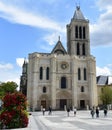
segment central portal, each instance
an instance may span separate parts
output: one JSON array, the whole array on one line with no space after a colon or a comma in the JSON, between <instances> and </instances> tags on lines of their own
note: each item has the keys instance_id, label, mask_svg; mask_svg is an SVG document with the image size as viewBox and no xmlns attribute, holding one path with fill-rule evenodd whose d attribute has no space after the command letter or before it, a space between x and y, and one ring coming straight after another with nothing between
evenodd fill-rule
<instances>
[{"instance_id":1,"label":"central portal","mask_svg":"<svg viewBox=\"0 0 112 130\"><path fill-rule=\"evenodd\" d=\"M65 104L67 107L67 100L65 99L60 99L60 109L63 110L64 110Z\"/></svg>"},{"instance_id":2,"label":"central portal","mask_svg":"<svg viewBox=\"0 0 112 130\"><path fill-rule=\"evenodd\" d=\"M80 108L83 109L85 108L85 100L80 100Z\"/></svg>"},{"instance_id":3,"label":"central portal","mask_svg":"<svg viewBox=\"0 0 112 130\"><path fill-rule=\"evenodd\" d=\"M41 101L41 106L44 108L46 108L46 101L44 100Z\"/></svg>"}]
</instances>

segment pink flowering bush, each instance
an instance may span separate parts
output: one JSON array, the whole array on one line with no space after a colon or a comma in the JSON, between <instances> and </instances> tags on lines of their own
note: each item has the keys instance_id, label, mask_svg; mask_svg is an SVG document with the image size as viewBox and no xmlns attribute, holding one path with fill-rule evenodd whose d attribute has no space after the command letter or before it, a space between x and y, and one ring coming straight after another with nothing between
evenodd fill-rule
<instances>
[{"instance_id":1,"label":"pink flowering bush","mask_svg":"<svg viewBox=\"0 0 112 130\"><path fill-rule=\"evenodd\" d=\"M16 128L23 128L28 126L28 114L26 110L27 106L27 100L25 96L21 93L17 92L18 93L7 94L4 96L3 101L3 108L1 112L0 113L0 126L1 130L3 128L7 129Z\"/></svg>"}]
</instances>

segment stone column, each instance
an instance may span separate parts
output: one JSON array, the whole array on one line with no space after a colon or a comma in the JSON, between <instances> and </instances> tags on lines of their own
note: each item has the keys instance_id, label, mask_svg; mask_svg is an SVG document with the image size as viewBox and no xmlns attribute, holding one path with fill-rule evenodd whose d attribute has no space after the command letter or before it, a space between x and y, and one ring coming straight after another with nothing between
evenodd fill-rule
<instances>
[{"instance_id":1,"label":"stone column","mask_svg":"<svg viewBox=\"0 0 112 130\"><path fill-rule=\"evenodd\" d=\"M94 59L90 59L89 64L89 73L88 77L89 85L90 93L89 91L90 98L90 102L91 108L93 106L97 106L98 104L97 100L98 102L97 95L97 91L96 78L96 66L95 68L96 64L95 66L95 60Z\"/></svg>"},{"instance_id":2,"label":"stone column","mask_svg":"<svg viewBox=\"0 0 112 130\"><path fill-rule=\"evenodd\" d=\"M47 67L43 66L43 79L45 82L46 78L46 68Z\"/></svg>"},{"instance_id":3,"label":"stone column","mask_svg":"<svg viewBox=\"0 0 112 130\"><path fill-rule=\"evenodd\" d=\"M73 104L71 104L75 107L78 107L77 101L78 103L77 99L78 101L77 96L77 73L76 69L77 69L74 59L72 59L72 95L73 97L72 98L73 102L72 100Z\"/></svg>"},{"instance_id":4,"label":"stone column","mask_svg":"<svg viewBox=\"0 0 112 130\"><path fill-rule=\"evenodd\" d=\"M36 108L37 110L37 104L38 90L38 86L39 72L38 59L39 58L35 56L33 63L34 64L33 73L32 79L33 81L33 88L32 92L33 90L32 101L33 106L33 110L34 112Z\"/></svg>"},{"instance_id":5,"label":"stone column","mask_svg":"<svg viewBox=\"0 0 112 130\"><path fill-rule=\"evenodd\" d=\"M55 54L53 58L52 56L51 63L51 103L52 109L55 109L56 107L56 84L57 86L56 81L56 58Z\"/></svg>"},{"instance_id":6,"label":"stone column","mask_svg":"<svg viewBox=\"0 0 112 130\"><path fill-rule=\"evenodd\" d=\"M32 101L32 90L31 92L32 86L32 78L31 80L32 75L31 70L32 72L32 64L31 66L32 62L32 58L30 53L29 57L28 70L28 75L27 79L28 77L27 82L27 99L29 104L28 108L30 112L32 105L31 103Z\"/></svg>"}]
</instances>

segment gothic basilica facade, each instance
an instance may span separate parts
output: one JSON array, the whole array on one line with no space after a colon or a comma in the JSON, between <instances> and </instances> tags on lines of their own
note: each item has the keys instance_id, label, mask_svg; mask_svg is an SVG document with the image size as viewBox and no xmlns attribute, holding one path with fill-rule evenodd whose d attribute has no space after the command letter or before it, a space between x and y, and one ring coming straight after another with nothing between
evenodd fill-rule
<instances>
[{"instance_id":1,"label":"gothic basilica facade","mask_svg":"<svg viewBox=\"0 0 112 130\"><path fill-rule=\"evenodd\" d=\"M69 107L77 107L77 109L85 109L87 105L88 106L96 106L97 104L97 95L96 74L96 64L95 57L92 56L90 52L90 45L89 26L89 22L84 16L80 9L80 7L76 7L76 9L73 17L70 22L71 23L67 25L67 50L65 49L60 40L60 37L57 43L53 49L50 53L40 53L36 52L29 54L28 61L28 63L24 62L23 68L23 72L21 78L21 83L20 85L21 91L26 90L25 94L27 94L27 96L29 104L29 109L32 109L33 111L37 110L41 110L42 107L46 108L47 110L50 105L52 109L59 110ZM24 82L24 85L26 81L26 87L22 85Z\"/></svg>"}]
</instances>

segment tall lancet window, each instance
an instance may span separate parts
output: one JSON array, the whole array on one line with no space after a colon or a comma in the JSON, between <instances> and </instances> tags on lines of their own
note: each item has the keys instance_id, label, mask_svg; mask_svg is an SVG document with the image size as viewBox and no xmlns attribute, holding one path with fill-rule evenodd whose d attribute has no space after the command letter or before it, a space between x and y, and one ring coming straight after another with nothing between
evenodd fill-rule
<instances>
[{"instance_id":1,"label":"tall lancet window","mask_svg":"<svg viewBox=\"0 0 112 130\"><path fill-rule=\"evenodd\" d=\"M61 77L61 88L64 89L66 88L66 77Z\"/></svg>"},{"instance_id":2,"label":"tall lancet window","mask_svg":"<svg viewBox=\"0 0 112 130\"><path fill-rule=\"evenodd\" d=\"M78 80L81 80L81 71L79 67L78 70Z\"/></svg>"},{"instance_id":3,"label":"tall lancet window","mask_svg":"<svg viewBox=\"0 0 112 130\"><path fill-rule=\"evenodd\" d=\"M47 93L45 92L47 91L45 85L43 88L43 93Z\"/></svg>"},{"instance_id":4,"label":"tall lancet window","mask_svg":"<svg viewBox=\"0 0 112 130\"><path fill-rule=\"evenodd\" d=\"M78 42L77 45L77 55L80 55L80 46Z\"/></svg>"},{"instance_id":5,"label":"tall lancet window","mask_svg":"<svg viewBox=\"0 0 112 130\"><path fill-rule=\"evenodd\" d=\"M49 67L47 67L46 72L46 80L49 80Z\"/></svg>"},{"instance_id":6,"label":"tall lancet window","mask_svg":"<svg viewBox=\"0 0 112 130\"><path fill-rule=\"evenodd\" d=\"M78 38L78 26L75 26L75 38Z\"/></svg>"},{"instance_id":7,"label":"tall lancet window","mask_svg":"<svg viewBox=\"0 0 112 130\"><path fill-rule=\"evenodd\" d=\"M43 67L40 67L40 80L44 79L43 78Z\"/></svg>"},{"instance_id":8,"label":"tall lancet window","mask_svg":"<svg viewBox=\"0 0 112 130\"><path fill-rule=\"evenodd\" d=\"M84 86L81 86L81 92L84 92Z\"/></svg>"},{"instance_id":9,"label":"tall lancet window","mask_svg":"<svg viewBox=\"0 0 112 130\"><path fill-rule=\"evenodd\" d=\"M83 29L83 39L86 39L86 30L84 26Z\"/></svg>"},{"instance_id":10,"label":"tall lancet window","mask_svg":"<svg viewBox=\"0 0 112 130\"><path fill-rule=\"evenodd\" d=\"M82 48L82 54L85 55L86 55L85 52L85 43L83 43Z\"/></svg>"},{"instance_id":11,"label":"tall lancet window","mask_svg":"<svg viewBox=\"0 0 112 130\"><path fill-rule=\"evenodd\" d=\"M84 70L84 80L87 80L87 72L85 67Z\"/></svg>"},{"instance_id":12,"label":"tall lancet window","mask_svg":"<svg viewBox=\"0 0 112 130\"><path fill-rule=\"evenodd\" d=\"M79 30L79 38L82 39L82 27L80 25Z\"/></svg>"}]
</instances>

